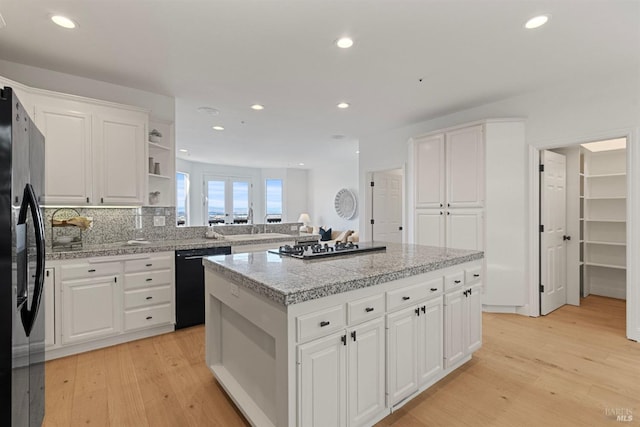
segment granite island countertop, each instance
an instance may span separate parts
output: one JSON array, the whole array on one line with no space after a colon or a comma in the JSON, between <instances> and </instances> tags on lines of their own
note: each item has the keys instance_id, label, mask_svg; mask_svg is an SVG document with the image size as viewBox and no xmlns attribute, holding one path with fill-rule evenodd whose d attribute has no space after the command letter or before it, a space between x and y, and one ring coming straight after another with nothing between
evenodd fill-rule
<instances>
[{"instance_id":1,"label":"granite island countertop","mask_svg":"<svg viewBox=\"0 0 640 427\"><path fill-rule=\"evenodd\" d=\"M472 261L482 259L484 255L482 251L465 250L406 244L384 243L387 247L386 251L370 252L320 259L303 260L266 252L267 251L213 256L203 259L203 264L206 268L219 273L236 283L252 290L280 304L289 305L348 291L375 285Z\"/></svg>"},{"instance_id":2,"label":"granite island countertop","mask_svg":"<svg viewBox=\"0 0 640 427\"><path fill-rule=\"evenodd\" d=\"M46 251L46 261L87 258L102 256L112 256L194 249L228 246L235 246L273 243L274 247L278 247L280 243L293 240L304 241L313 241L318 239L320 235L288 235L276 233L265 233L267 234L244 235L229 235L222 239L209 239L205 238L152 241L147 244L140 244L132 245L122 242L93 245L86 245L76 250L53 250L49 247Z\"/></svg>"}]
</instances>

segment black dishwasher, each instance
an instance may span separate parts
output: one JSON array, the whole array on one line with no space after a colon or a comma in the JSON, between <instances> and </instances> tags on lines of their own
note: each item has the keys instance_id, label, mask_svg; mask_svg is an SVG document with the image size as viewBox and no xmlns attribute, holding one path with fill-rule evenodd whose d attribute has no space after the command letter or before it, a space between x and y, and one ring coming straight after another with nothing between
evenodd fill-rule
<instances>
[{"instance_id":1,"label":"black dishwasher","mask_svg":"<svg viewBox=\"0 0 640 427\"><path fill-rule=\"evenodd\" d=\"M203 324L205 315L204 291L204 269L202 265L202 258L213 255L227 254L231 254L231 246L224 246L218 247L184 250L179 250L175 252L175 274L176 278L175 282L176 296L176 329L179 329L196 325Z\"/></svg>"}]
</instances>

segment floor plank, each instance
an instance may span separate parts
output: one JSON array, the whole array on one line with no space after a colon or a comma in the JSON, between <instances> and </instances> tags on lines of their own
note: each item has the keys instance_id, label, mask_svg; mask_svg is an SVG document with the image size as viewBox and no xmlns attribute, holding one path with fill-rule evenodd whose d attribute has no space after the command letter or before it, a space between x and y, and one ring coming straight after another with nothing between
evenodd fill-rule
<instances>
[{"instance_id":1,"label":"floor plank","mask_svg":"<svg viewBox=\"0 0 640 427\"><path fill-rule=\"evenodd\" d=\"M625 301L592 296L582 300L581 307L565 306L542 318L530 318L516 315L483 313L483 346L468 363L380 422L377 427L430 427L597 426L640 425L640 344L625 339ZM204 328L200 326L146 339L46 362L46 413L44 427L91 425L104 427L145 426L241 427L249 425L216 381L204 362ZM619 423L610 411L621 410L633 415L633 422Z\"/></svg>"}]
</instances>

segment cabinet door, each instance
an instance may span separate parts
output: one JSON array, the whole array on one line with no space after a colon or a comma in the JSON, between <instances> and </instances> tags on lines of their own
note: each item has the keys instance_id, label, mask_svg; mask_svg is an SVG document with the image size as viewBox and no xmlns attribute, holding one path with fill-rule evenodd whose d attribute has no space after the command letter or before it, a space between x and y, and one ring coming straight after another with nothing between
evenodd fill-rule
<instances>
[{"instance_id":1,"label":"cabinet door","mask_svg":"<svg viewBox=\"0 0 640 427\"><path fill-rule=\"evenodd\" d=\"M47 268L45 271L44 284L44 313L45 319L45 346L51 346L56 344L55 336L55 282L54 273L55 269L51 268Z\"/></svg>"},{"instance_id":2,"label":"cabinet door","mask_svg":"<svg viewBox=\"0 0 640 427\"><path fill-rule=\"evenodd\" d=\"M483 237L484 231L482 210L476 209L453 209L446 212L446 247L460 249L483 250Z\"/></svg>"},{"instance_id":3,"label":"cabinet door","mask_svg":"<svg viewBox=\"0 0 640 427\"><path fill-rule=\"evenodd\" d=\"M419 385L422 386L438 376L443 369L443 301L442 296L432 299L420 305L420 315L418 318L418 369Z\"/></svg>"},{"instance_id":4,"label":"cabinet door","mask_svg":"<svg viewBox=\"0 0 640 427\"><path fill-rule=\"evenodd\" d=\"M416 212L416 220L415 218L416 231L415 240L416 244L442 247L446 245L445 238L445 219L444 210L440 209L418 209Z\"/></svg>"},{"instance_id":5,"label":"cabinet door","mask_svg":"<svg viewBox=\"0 0 640 427\"><path fill-rule=\"evenodd\" d=\"M145 146L144 134L145 130L145 122L140 120L106 116L102 115L96 119L96 130L94 134L94 140L96 156L94 161L95 169L98 173L97 193L99 197L98 204L143 204L143 192L145 176L145 167L147 163L144 158Z\"/></svg>"},{"instance_id":6,"label":"cabinet door","mask_svg":"<svg viewBox=\"0 0 640 427\"><path fill-rule=\"evenodd\" d=\"M346 389L346 348L343 342L345 331L318 339L298 347L299 378L298 396L299 408L299 420L301 426L319 427L332 426L345 426L347 410L346 405L347 400Z\"/></svg>"},{"instance_id":7,"label":"cabinet door","mask_svg":"<svg viewBox=\"0 0 640 427\"><path fill-rule=\"evenodd\" d=\"M477 350L482 346L482 283L478 283L466 289L468 289L467 295L464 300L464 317L463 322L465 326L465 352L469 354Z\"/></svg>"},{"instance_id":8,"label":"cabinet door","mask_svg":"<svg viewBox=\"0 0 640 427\"><path fill-rule=\"evenodd\" d=\"M116 334L121 331L121 313L118 286L118 276L108 276L62 282L62 342L66 344L98 338Z\"/></svg>"},{"instance_id":9,"label":"cabinet door","mask_svg":"<svg viewBox=\"0 0 640 427\"><path fill-rule=\"evenodd\" d=\"M482 126L475 126L454 131L446 134L447 207L482 207L484 202L484 155L483 132Z\"/></svg>"},{"instance_id":10,"label":"cabinet door","mask_svg":"<svg viewBox=\"0 0 640 427\"><path fill-rule=\"evenodd\" d=\"M415 204L416 208L440 208L444 207L445 197L445 143L444 134L422 138L415 139Z\"/></svg>"},{"instance_id":11,"label":"cabinet door","mask_svg":"<svg viewBox=\"0 0 640 427\"><path fill-rule=\"evenodd\" d=\"M45 187L44 201L48 204L60 204L83 205L92 203L92 163L91 142L92 120L91 115L69 109L40 105L35 106L35 120L38 127L45 137Z\"/></svg>"},{"instance_id":12,"label":"cabinet door","mask_svg":"<svg viewBox=\"0 0 640 427\"><path fill-rule=\"evenodd\" d=\"M347 347L348 359L348 382L347 386L349 395L349 426L357 426L368 425L373 418L385 409L385 351L384 318L381 317L348 330L348 343Z\"/></svg>"},{"instance_id":13,"label":"cabinet door","mask_svg":"<svg viewBox=\"0 0 640 427\"><path fill-rule=\"evenodd\" d=\"M444 302L444 351L445 367L447 368L458 362L463 358L465 353L464 340L463 311L463 302L464 298L463 290L456 290L449 294L445 295Z\"/></svg>"},{"instance_id":14,"label":"cabinet door","mask_svg":"<svg viewBox=\"0 0 640 427\"><path fill-rule=\"evenodd\" d=\"M416 307L410 307L387 316L387 382L388 406L392 406L411 394L418 389L417 378L417 322Z\"/></svg>"}]
</instances>

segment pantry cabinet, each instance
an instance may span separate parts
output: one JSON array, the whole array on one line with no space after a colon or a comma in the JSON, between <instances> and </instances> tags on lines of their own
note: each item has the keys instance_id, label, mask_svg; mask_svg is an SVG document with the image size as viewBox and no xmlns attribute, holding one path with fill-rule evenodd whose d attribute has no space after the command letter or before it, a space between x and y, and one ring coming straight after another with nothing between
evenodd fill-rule
<instances>
[{"instance_id":1,"label":"pantry cabinet","mask_svg":"<svg viewBox=\"0 0 640 427\"><path fill-rule=\"evenodd\" d=\"M140 205L144 203L145 173L145 138L148 116L145 111L125 106L120 106L77 97L70 97L59 94L38 93L33 96L35 122L45 137L45 189L44 200L46 204L87 205Z\"/></svg>"},{"instance_id":2,"label":"pantry cabinet","mask_svg":"<svg viewBox=\"0 0 640 427\"><path fill-rule=\"evenodd\" d=\"M444 353L445 367L453 366L460 361L481 347L482 339L482 283L478 279L471 285L465 284L474 281L465 279L465 283L448 293L444 296L444 340L445 344Z\"/></svg>"}]
</instances>

